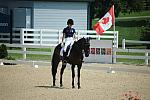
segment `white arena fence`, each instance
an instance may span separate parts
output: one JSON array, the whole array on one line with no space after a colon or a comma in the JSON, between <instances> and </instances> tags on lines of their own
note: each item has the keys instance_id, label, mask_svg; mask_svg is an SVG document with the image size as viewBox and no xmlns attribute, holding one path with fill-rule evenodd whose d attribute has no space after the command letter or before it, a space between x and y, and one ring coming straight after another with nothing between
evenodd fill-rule
<instances>
[{"instance_id":1,"label":"white arena fence","mask_svg":"<svg viewBox=\"0 0 150 100\"><path fill-rule=\"evenodd\" d=\"M123 39L122 42L122 49L125 49L126 47L126 43L135 44L149 44L150 46L150 41L142 41L130 40Z\"/></svg>"},{"instance_id":2,"label":"white arena fence","mask_svg":"<svg viewBox=\"0 0 150 100\"><path fill-rule=\"evenodd\" d=\"M27 61L26 57L27 59L27 54L32 54L41 55L42 58L42 55L47 55L51 56L53 53L53 47L48 46L44 45L46 46L42 45L44 46L38 45L40 46L36 45L27 45L23 44L25 45L19 44L4 44L8 47L13 47L17 48L19 47L23 49L17 50L8 50L8 53L21 54L22 54L22 59L18 60L8 60L0 59L0 62L8 62L12 63L10 62L17 63L24 63L24 62L28 63L32 63L33 65L41 63L43 64L44 63L50 64L51 61L37 61L28 59ZM150 56L150 50L136 49L123 49L113 48L113 63L117 63L116 59L120 58L131 59L141 59L145 61L145 65L148 65L149 64ZM49 52L41 51L27 51L27 48L50 48L52 49L50 53L50 50ZM117 54L117 52L136 53L145 53L145 57L143 54L143 56L131 55L121 55Z\"/></svg>"},{"instance_id":3,"label":"white arena fence","mask_svg":"<svg viewBox=\"0 0 150 100\"><path fill-rule=\"evenodd\" d=\"M24 61L26 62L27 60L26 58L27 54L35 54L40 55L38 54L45 55L52 55L52 51L50 54L50 52L28 51L27 52L27 48L55 48L53 47L60 43L61 43L62 39L62 30L44 29L36 29L18 28L14 28L13 31L12 37L13 44L6 44L8 48L9 47L13 47L17 48L19 47L23 49L21 50L8 50L9 53L18 53L23 55L21 62ZM105 40L112 40L113 42L113 47L119 48L118 47L118 31L107 31L102 35L96 35L96 31L92 30L76 30L77 34L76 35L76 40L77 40L83 37L89 37L93 39L100 40L104 39ZM2 40L10 40L10 37L7 37ZM3 33L2 35L4 35ZM7 35L9 35L8 33ZM28 62L30 62L29 60ZM15 44L16 43L18 44ZM17 61L18 63L18 60ZM19 61L20 63L20 60Z\"/></svg>"},{"instance_id":4,"label":"white arena fence","mask_svg":"<svg viewBox=\"0 0 150 100\"><path fill-rule=\"evenodd\" d=\"M18 53L23 55L23 60L16 61L18 62L22 62L22 61L35 63L36 61L30 61L26 61L26 58L27 54L47 55L52 55L52 52L36 51L27 51L27 48L52 48L57 45L57 44L61 42L62 34L62 30L58 30L44 29L28 29L20 28L18 29L12 29L14 30L13 37L13 41L19 41L17 42L21 44L6 44L7 47L19 47L23 49L19 50L8 50L9 53ZM123 49L118 49L118 31L107 31L102 35L92 35L96 33L96 32L92 30L77 30L77 35L76 33L77 41L79 38L86 37L90 37L90 38L99 40L104 39L113 40L113 63L116 63L116 59L120 58L131 59L142 59L144 60L146 65L148 65L150 57L149 58L150 52L150 50L145 50L139 49L141 50L135 49L125 49L123 46ZM118 55L117 52L126 52L141 53L145 53L145 56L140 56L132 55L134 56L128 55ZM125 41L128 42L132 42L130 41ZM37 61L38 62L40 62L41 61ZM50 63L49 61L48 63Z\"/></svg>"},{"instance_id":5,"label":"white arena fence","mask_svg":"<svg viewBox=\"0 0 150 100\"><path fill-rule=\"evenodd\" d=\"M40 45L55 46L59 43L61 43L62 39L62 30L45 29L32 29L20 28L17 28L13 29L13 41L17 41L24 45L24 44L31 45L29 44L36 45ZM105 34L101 35L96 35L96 31L92 30L77 30L76 39L77 41L79 38L86 37L90 37L90 38L99 40L104 39L109 40L113 40L113 47L119 48L118 47L118 31L107 31L103 33Z\"/></svg>"},{"instance_id":6,"label":"white arena fence","mask_svg":"<svg viewBox=\"0 0 150 100\"><path fill-rule=\"evenodd\" d=\"M21 54L22 56L22 58L14 60L10 60L0 59L0 63L2 62L9 63L13 63L22 64L26 63L33 64L33 66L37 64L44 64L42 63L50 65L51 61L50 60L48 61L45 60L45 61L40 60L36 61L35 60L27 59L27 55L30 54L40 55L42 58L42 55L48 55L50 58L53 53L53 51L54 47L52 47L44 45L43 46L41 45L27 45L23 44L25 45L19 44L4 44L8 47L19 48L23 48L21 49L11 49L7 50L9 54ZM36 50L32 51L27 50L27 48L47 48L52 49L48 52L42 51L34 51ZM2 44L1 42L0 45Z\"/></svg>"},{"instance_id":7,"label":"white arena fence","mask_svg":"<svg viewBox=\"0 0 150 100\"><path fill-rule=\"evenodd\" d=\"M145 61L145 65L149 65L150 55L150 50L146 49L145 50L143 49L122 49L114 48L113 51L113 62L116 63L116 59L118 58L129 59L141 59ZM145 55L144 56L130 55L121 55L117 54L117 52L121 52L132 53L144 53Z\"/></svg>"}]
</instances>

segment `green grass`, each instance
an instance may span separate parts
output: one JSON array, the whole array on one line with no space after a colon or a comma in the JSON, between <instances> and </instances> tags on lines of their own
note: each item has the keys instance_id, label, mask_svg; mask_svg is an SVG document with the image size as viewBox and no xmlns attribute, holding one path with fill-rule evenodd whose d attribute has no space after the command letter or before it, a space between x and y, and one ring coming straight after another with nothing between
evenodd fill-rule
<instances>
[{"instance_id":1,"label":"green grass","mask_svg":"<svg viewBox=\"0 0 150 100\"><path fill-rule=\"evenodd\" d=\"M51 61L51 56L47 55L38 55L32 54L28 54L27 57L27 59L32 60L36 60L36 61L40 60L44 60Z\"/></svg>"},{"instance_id":2,"label":"green grass","mask_svg":"<svg viewBox=\"0 0 150 100\"><path fill-rule=\"evenodd\" d=\"M22 54L10 53L8 55L15 59L23 59L23 55Z\"/></svg>"},{"instance_id":3,"label":"green grass","mask_svg":"<svg viewBox=\"0 0 150 100\"><path fill-rule=\"evenodd\" d=\"M51 56L47 55L31 54L27 54L26 56L27 58L25 59L30 60L46 60L50 61L51 60ZM27 51L36 51L47 52L51 52L51 48L27 48ZM8 55L15 59L23 59L23 55L22 54L10 53ZM20 50L21 52L21 48L12 48L10 49L16 50ZM9 48L8 49L9 51Z\"/></svg>"},{"instance_id":4,"label":"green grass","mask_svg":"<svg viewBox=\"0 0 150 100\"><path fill-rule=\"evenodd\" d=\"M51 48L27 48L27 51L40 51L47 52L51 52Z\"/></svg>"},{"instance_id":5,"label":"green grass","mask_svg":"<svg viewBox=\"0 0 150 100\"><path fill-rule=\"evenodd\" d=\"M145 65L145 60L143 59L127 59L121 58L117 58L116 62L117 60L117 62L121 62L125 64L132 64L141 65ZM117 55L123 55L136 56L145 56L145 53L138 53L124 52L117 52Z\"/></svg>"},{"instance_id":6,"label":"green grass","mask_svg":"<svg viewBox=\"0 0 150 100\"><path fill-rule=\"evenodd\" d=\"M127 55L136 56L134 55L139 56L145 56L145 53L138 53L126 52L117 52L117 55Z\"/></svg>"},{"instance_id":7,"label":"green grass","mask_svg":"<svg viewBox=\"0 0 150 100\"><path fill-rule=\"evenodd\" d=\"M26 56L27 58L25 59L30 60L34 60L38 61L39 60L46 60L50 61L51 60L51 56L47 55L40 55L36 54L38 55L34 54L27 54ZM18 59L23 59L23 55L22 54L18 54L14 53L16 54L12 53L14 54L10 53L9 52L9 56L10 56L15 59L20 60Z\"/></svg>"},{"instance_id":8,"label":"green grass","mask_svg":"<svg viewBox=\"0 0 150 100\"><path fill-rule=\"evenodd\" d=\"M132 64L141 65L145 65L145 61L144 60L134 59L125 59L117 58L116 62L117 61L118 62L122 62L124 64Z\"/></svg>"}]
</instances>

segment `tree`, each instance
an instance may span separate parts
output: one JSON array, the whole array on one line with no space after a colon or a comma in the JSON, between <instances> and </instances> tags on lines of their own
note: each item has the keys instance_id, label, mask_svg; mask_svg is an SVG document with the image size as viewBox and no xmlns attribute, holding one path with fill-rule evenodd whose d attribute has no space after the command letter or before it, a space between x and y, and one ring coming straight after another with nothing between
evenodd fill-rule
<instances>
[{"instance_id":1,"label":"tree","mask_svg":"<svg viewBox=\"0 0 150 100\"><path fill-rule=\"evenodd\" d=\"M141 33L141 37L140 40L145 41L150 41L150 27L149 29L150 25L150 20L145 28L144 26ZM150 44L148 44L147 47L147 49L150 49Z\"/></svg>"},{"instance_id":2,"label":"tree","mask_svg":"<svg viewBox=\"0 0 150 100\"><path fill-rule=\"evenodd\" d=\"M95 0L94 4L93 7L94 5L93 11L94 9L94 13L92 19L93 17L96 18L101 18L104 13L106 13L110 7L110 6L114 4L115 8L115 16L118 17L120 12L127 13L138 12L142 11L144 7L144 3L143 0Z\"/></svg>"},{"instance_id":3,"label":"tree","mask_svg":"<svg viewBox=\"0 0 150 100\"><path fill-rule=\"evenodd\" d=\"M129 14L133 12L139 12L143 10L144 8L144 4L143 0L121 0L121 4L122 12L125 13L129 13Z\"/></svg>"},{"instance_id":4,"label":"tree","mask_svg":"<svg viewBox=\"0 0 150 100\"><path fill-rule=\"evenodd\" d=\"M2 44L0 47L0 59L6 58L8 55L7 49L6 45Z\"/></svg>"},{"instance_id":5,"label":"tree","mask_svg":"<svg viewBox=\"0 0 150 100\"><path fill-rule=\"evenodd\" d=\"M93 8L94 12L93 18L94 17L95 18L99 18L103 17L104 14L108 11L110 7L114 4L115 8L115 16L119 17L118 16L121 10L121 6L119 5L121 5L120 0L95 0L94 5L94 10Z\"/></svg>"}]
</instances>

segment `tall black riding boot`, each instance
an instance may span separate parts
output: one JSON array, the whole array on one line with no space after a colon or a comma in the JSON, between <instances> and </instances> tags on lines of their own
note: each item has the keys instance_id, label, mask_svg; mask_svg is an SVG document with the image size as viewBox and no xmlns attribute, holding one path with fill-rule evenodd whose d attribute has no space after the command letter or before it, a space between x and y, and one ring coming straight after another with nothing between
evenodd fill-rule
<instances>
[{"instance_id":1,"label":"tall black riding boot","mask_svg":"<svg viewBox=\"0 0 150 100\"><path fill-rule=\"evenodd\" d=\"M66 63L67 63L67 52L64 52L63 55L63 62Z\"/></svg>"}]
</instances>

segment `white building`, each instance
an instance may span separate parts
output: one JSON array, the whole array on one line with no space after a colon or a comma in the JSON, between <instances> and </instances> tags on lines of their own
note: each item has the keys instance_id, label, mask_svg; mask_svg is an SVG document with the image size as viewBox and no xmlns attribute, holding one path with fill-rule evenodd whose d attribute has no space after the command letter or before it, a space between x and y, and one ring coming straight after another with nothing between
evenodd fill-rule
<instances>
[{"instance_id":1,"label":"white building","mask_svg":"<svg viewBox=\"0 0 150 100\"><path fill-rule=\"evenodd\" d=\"M61 29L65 27L67 19L71 18L73 19L75 23L74 27L77 29L89 29L90 27L91 22L90 21L90 5L93 0L3 0L3 2L0 2L0 13L2 13L3 9L5 9L6 12L7 10L8 15L12 16L13 18L12 23L12 27L15 28L35 28L54 29ZM12 13L9 12L12 11ZM2 15L0 16L1 17Z\"/></svg>"}]
</instances>

